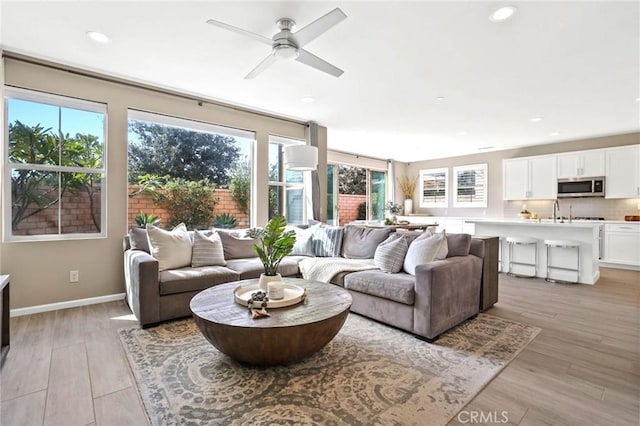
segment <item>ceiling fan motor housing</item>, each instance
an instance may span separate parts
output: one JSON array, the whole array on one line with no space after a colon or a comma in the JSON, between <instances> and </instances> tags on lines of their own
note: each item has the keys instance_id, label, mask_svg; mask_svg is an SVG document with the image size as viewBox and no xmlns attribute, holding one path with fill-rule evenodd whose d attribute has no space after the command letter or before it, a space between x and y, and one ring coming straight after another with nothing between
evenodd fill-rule
<instances>
[{"instance_id":1,"label":"ceiling fan motor housing","mask_svg":"<svg viewBox=\"0 0 640 426\"><path fill-rule=\"evenodd\" d=\"M281 59L286 59L288 60L298 58L298 46L293 39L291 30L295 25L295 21L289 18L282 18L275 22L281 30L281 31L273 36L273 40L272 51L273 55Z\"/></svg>"}]
</instances>

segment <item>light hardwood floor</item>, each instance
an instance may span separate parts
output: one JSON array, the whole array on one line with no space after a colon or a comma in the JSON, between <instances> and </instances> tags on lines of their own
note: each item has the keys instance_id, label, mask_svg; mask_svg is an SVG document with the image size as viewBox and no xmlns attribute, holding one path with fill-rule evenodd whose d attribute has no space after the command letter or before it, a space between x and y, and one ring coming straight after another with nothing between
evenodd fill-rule
<instances>
[{"instance_id":1,"label":"light hardwood floor","mask_svg":"<svg viewBox=\"0 0 640 426\"><path fill-rule=\"evenodd\" d=\"M595 286L550 284L538 279L516 279L500 274L500 302L487 313L543 328L537 338L452 421L450 425L471 424L472 419L522 425L640 425L640 272L602 268L602 278ZM102 304L14 318L11 322L12 346L0 375L1 403L0 425L144 425L148 424L116 331L119 328L135 324L124 301Z\"/></svg>"}]
</instances>

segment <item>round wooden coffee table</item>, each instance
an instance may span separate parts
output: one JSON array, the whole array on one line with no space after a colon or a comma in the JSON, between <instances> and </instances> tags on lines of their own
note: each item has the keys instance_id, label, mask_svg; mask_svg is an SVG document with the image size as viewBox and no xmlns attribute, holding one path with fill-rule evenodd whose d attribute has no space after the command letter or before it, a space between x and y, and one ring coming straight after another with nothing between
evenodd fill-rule
<instances>
[{"instance_id":1,"label":"round wooden coffee table","mask_svg":"<svg viewBox=\"0 0 640 426\"><path fill-rule=\"evenodd\" d=\"M332 340L339 331L347 318L352 299L348 291L336 285L293 278L285 278L284 281L307 289L307 298L303 303L287 307L267 309L271 317L253 319L247 308L236 303L234 299L234 290L237 286L258 283L257 279L232 282L214 286L195 295L189 304L196 323L203 334L210 343L223 353L240 362L257 365L277 365L295 362L311 355L319 350Z\"/></svg>"}]
</instances>

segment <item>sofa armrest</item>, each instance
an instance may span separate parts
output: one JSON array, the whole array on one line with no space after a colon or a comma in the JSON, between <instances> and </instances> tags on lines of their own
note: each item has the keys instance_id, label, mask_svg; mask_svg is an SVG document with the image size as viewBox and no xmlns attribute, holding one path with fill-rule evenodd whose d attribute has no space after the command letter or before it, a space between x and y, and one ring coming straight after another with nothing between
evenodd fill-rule
<instances>
[{"instance_id":1,"label":"sofa armrest","mask_svg":"<svg viewBox=\"0 0 640 426\"><path fill-rule=\"evenodd\" d=\"M479 302L482 271L482 259L472 255L449 258L416 266L415 300L414 305L414 332L429 339L433 339L445 331L479 312Z\"/></svg>"},{"instance_id":2,"label":"sofa armrest","mask_svg":"<svg viewBox=\"0 0 640 426\"><path fill-rule=\"evenodd\" d=\"M142 326L156 323L160 321L160 313L159 262L149 254L140 250L133 250L129 249L124 252L124 266L127 300L130 307Z\"/></svg>"}]
</instances>

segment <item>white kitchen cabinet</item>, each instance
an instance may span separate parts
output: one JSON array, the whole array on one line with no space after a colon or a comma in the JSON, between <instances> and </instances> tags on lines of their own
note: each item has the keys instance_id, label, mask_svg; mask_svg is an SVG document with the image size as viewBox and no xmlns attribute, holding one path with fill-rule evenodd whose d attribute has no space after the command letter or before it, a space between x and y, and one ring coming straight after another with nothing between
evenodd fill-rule
<instances>
[{"instance_id":1,"label":"white kitchen cabinet","mask_svg":"<svg viewBox=\"0 0 640 426\"><path fill-rule=\"evenodd\" d=\"M595 150L591 151L581 151L557 155L557 178L588 177L597 177L605 175L605 152L601 150Z\"/></svg>"},{"instance_id":2,"label":"white kitchen cabinet","mask_svg":"<svg viewBox=\"0 0 640 426\"><path fill-rule=\"evenodd\" d=\"M613 263L636 266L640 266L640 224L636 223L631 223L627 224L605 224L604 237L604 254L602 262Z\"/></svg>"},{"instance_id":3,"label":"white kitchen cabinet","mask_svg":"<svg viewBox=\"0 0 640 426\"><path fill-rule=\"evenodd\" d=\"M539 156L537 157L527 157L507 160L503 160L503 200L551 199L555 199L557 192L557 177L556 156Z\"/></svg>"},{"instance_id":4,"label":"white kitchen cabinet","mask_svg":"<svg viewBox=\"0 0 640 426\"><path fill-rule=\"evenodd\" d=\"M640 196L640 145L631 145L629 146L611 148L606 150L605 198L634 198Z\"/></svg>"}]
</instances>

